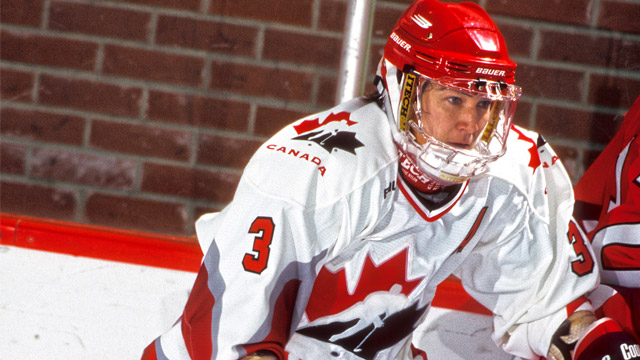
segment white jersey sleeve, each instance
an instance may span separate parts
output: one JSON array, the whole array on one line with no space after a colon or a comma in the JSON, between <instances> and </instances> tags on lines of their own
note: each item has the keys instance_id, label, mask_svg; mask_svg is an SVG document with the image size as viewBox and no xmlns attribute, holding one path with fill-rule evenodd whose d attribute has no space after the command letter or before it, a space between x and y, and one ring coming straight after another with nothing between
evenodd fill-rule
<instances>
[{"instance_id":1,"label":"white jersey sleeve","mask_svg":"<svg viewBox=\"0 0 640 360\"><path fill-rule=\"evenodd\" d=\"M225 359L241 357L257 349L269 349L277 353L283 353L291 326L302 310L296 301L301 282L315 277L315 265L331 250L323 239L336 238L341 229L339 222L344 213L343 205L338 201L324 210L336 217L328 217L297 204L263 194L248 181L242 180L234 203L210 222L206 218L197 222L198 238L212 238L203 264L210 278L208 291L203 292L214 303L209 307L197 307L211 309L209 328L216 332L199 338L210 338L213 358ZM193 320L188 318L190 305L188 303L182 321L199 323L201 319L195 314Z\"/></svg>"},{"instance_id":2,"label":"white jersey sleeve","mask_svg":"<svg viewBox=\"0 0 640 360\"><path fill-rule=\"evenodd\" d=\"M492 188L511 187L503 192L510 194L490 226L494 230L479 243L458 271L465 288L470 294L494 313L493 340L507 352L528 359L546 355L552 335L569 314L577 309L590 309L590 305L584 299L583 295L597 285L598 272L593 260L593 254L584 235L572 220L573 196L571 182L556 154L537 134L515 127L511 131L521 141L509 143L509 153L492 168L493 180ZM530 158L528 166L514 167L501 164L523 164L522 158ZM529 140L531 146L522 147L524 138ZM519 161L508 157L521 157ZM502 183L501 178L510 180Z\"/></svg>"}]
</instances>

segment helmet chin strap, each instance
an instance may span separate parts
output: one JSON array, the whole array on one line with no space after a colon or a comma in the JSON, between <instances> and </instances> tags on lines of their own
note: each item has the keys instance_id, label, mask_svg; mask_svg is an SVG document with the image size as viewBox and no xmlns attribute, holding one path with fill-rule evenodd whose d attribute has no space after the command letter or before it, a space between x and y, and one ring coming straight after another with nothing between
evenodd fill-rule
<instances>
[{"instance_id":1,"label":"helmet chin strap","mask_svg":"<svg viewBox=\"0 0 640 360\"><path fill-rule=\"evenodd\" d=\"M397 146L399 157L399 163L402 176L405 181L412 187L419 192L431 194L439 192L444 188L444 186L420 170L416 164L404 153L399 146Z\"/></svg>"},{"instance_id":2,"label":"helmet chin strap","mask_svg":"<svg viewBox=\"0 0 640 360\"><path fill-rule=\"evenodd\" d=\"M394 112L394 108L392 104L390 91L389 87L388 80L393 80L396 76L397 69L392 66L387 70L384 58L379 64L378 73L379 78L377 83L378 91L382 94L384 111L385 111L390 122L393 138L397 148L399 156L399 163L403 179L416 190L423 193L427 193L431 194L439 192L445 187L419 169L417 165L410 159L402 149L402 139L397 127ZM397 97L399 102L399 96L397 93L395 97Z\"/></svg>"}]
</instances>

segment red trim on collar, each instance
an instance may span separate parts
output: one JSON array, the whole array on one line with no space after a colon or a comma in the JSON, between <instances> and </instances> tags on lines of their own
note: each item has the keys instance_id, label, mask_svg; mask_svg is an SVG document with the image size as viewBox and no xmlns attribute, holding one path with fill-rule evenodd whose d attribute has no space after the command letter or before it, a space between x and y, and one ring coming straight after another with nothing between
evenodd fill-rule
<instances>
[{"instance_id":1,"label":"red trim on collar","mask_svg":"<svg viewBox=\"0 0 640 360\"><path fill-rule=\"evenodd\" d=\"M433 222L437 220L447 213L455 206L462 196L468 186L469 180L466 181L463 188L452 202L450 206L434 215L435 216L429 216L430 211L424 207L411 191L400 174L398 177L398 186L404 196L409 202L416 212L425 220L429 222Z\"/></svg>"}]
</instances>

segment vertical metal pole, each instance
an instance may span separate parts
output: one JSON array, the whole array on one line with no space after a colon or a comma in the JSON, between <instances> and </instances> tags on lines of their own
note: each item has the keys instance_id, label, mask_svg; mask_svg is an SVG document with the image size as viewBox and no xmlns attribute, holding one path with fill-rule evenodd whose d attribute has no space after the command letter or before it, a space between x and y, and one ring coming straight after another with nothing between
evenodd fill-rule
<instances>
[{"instance_id":1,"label":"vertical metal pole","mask_svg":"<svg viewBox=\"0 0 640 360\"><path fill-rule=\"evenodd\" d=\"M336 95L336 103L340 103L361 95L364 89L364 82L366 79L368 53L371 36L371 30L375 5L375 0L350 0L345 27L345 35L342 49L340 71L340 75L338 89Z\"/></svg>"}]
</instances>

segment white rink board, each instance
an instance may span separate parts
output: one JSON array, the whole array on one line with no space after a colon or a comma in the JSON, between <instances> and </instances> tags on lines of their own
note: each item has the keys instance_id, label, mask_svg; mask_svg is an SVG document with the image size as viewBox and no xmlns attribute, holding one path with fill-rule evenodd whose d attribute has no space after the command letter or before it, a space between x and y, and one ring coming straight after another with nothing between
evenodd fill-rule
<instances>
[{"instance_id":1,"label":"white rink board","mask_svg":"<svg viewBox=\"0 0 640 360\"><path fill-rule=\"evenodd\" d=\"M121 263L0 245L0 360L111 359L139 359L144 348L155 338L170 328L181 312L195 278L195 273ZM513 359L496 348L489 338L490 317L433 307L427 319L429 326L420 332L425 334L421 343L428 352L429 360L486 359Z\"/></svg>"},{"instance_id":2,"label":"white rink board","mask_svg":"<svg viewBox=\"0 0 640 360\"><path fill-rule=\"evenodd\" d=\"M196 273L177 271L73 256L0 245L0 360L105 359L140 359L143 349L154 339L171 326L180 315L195 277Z\"/></svg>"}]
</instances>

